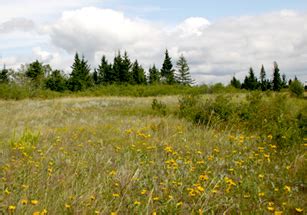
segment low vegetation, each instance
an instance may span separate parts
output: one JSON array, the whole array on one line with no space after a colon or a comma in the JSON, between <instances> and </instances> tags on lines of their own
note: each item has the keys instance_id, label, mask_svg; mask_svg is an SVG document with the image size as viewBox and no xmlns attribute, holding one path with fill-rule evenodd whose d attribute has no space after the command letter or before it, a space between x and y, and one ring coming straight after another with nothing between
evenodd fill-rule
<instances>
[{"instance_id":1,"label":"low vegetation","mask_svg":"<svg viewBox=\"0 0 307 215\"><path fill-rule=\"evenodd\" d=\"M214 94L153 97L99 97L60 98L52 100L42 100L0 101L0 188L0 213L7 214L221 214L303 214L307 211L306 174L306 103L304 99L293 98L287 95L268 93L232 94L221 96Z\"/></svg>"}]
</instances>

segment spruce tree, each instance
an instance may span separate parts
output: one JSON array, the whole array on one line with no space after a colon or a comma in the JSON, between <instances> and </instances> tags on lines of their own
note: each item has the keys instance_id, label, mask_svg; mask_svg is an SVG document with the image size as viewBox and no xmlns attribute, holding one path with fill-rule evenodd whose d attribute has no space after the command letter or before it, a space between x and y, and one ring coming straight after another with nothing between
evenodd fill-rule
<instances>
[{"instance_id":1,"label":"spruce tree","mask_svg":"<svg viewBox=\"0 0 307 215\"><path fill-rule=\"evenodd\" d=\"M131 84L146 84L146 79L144 69L139 65L137 60L136 59L132 66L132 73Z\"/></svg>"},{"instance_id":2,"label":"spruce tree","mask_svg":"<svg viewBox=\"0 0 307 215\"><path fill-rule=\"evenodd\" d=\"M8 83L9 81L9 71L6 69L5 64L3 68L0 72L0 84L3 83Z\"/></svg>"},{"instance_id":3,"label":"spruce tree","mask_svg":"<svg viewBox=\"0 0 307 215\"><path fill-rule=\"evenodd\" d=\"M77 52L75 55L74 62L71 68L72 68L72 73L71 71L70 77L68 81L68 88L72 91L80 91L92 86L92 79L90 73L90 66L89 66L87 61L84 59L84 55L81 60Z\"/></svg>"},{"instance_id":4,"label":"spruce tree","mask_svg":"<svg viewBox=\"0 0 307 215\"><path fill-rule=\"evenodd\" d=\"M230 83L231 85L232 86L238 89L242 88L241 87L241 85L240 80L236 79L234 75Z\"/></svg>"},{"instance_id":5,"label":"spruce tree","mask_svg":"<svg viewBox=\"0 0 307 215\"><path fill-rule=\"evenodd\" d=\"M249 90L256 90L258 88L258 84L257 77L256 79L252 66L249 70L249 75L245 77L244 82L242 85L242 88Z\"/></svg>"},{"instance_id":6,"label":"spruce tree","mask_svg":"<svg viewBox=\"0 0 307 215\"><path fill-rule=\"evenodd\" d=\"M116 83L120 83L120 78L122 67L123 61L120 51L119 51L117 55L115 57L113 61L112 74L112 80Z\"/></svg>"},{"instance_id":7,"label":"spruce tree","mask_svg":"<svg viewBox=\"0 0 307 215\"><path fill-rule=\"evenodd\" d=\"M282 81L280 76L280 72L277 62L274 62L274 67L273 80L272 82L273 86L273 90L276 91L280 91L280 90L282 87Z\"/></svg>"},{"instance_id":8,"label":"spruce tree","mask_svg":"<svg viewBox=\"0 0 307 215\"><path fill-rule=\"evenodd\" d=\"M193 82L189 71L189 67L187 61L183 55L182 54L179 58L179 59L176 64L178 73L176 78L179 84L185 85L189 85L189 86L194 83Z\"/></svg>"},{"instance_id":9,"label":"spruce tree","mask_svg":"<svg viewBox=\"0 0 307 215\"><path fill-rule=\"evenodd\" d=\"M121 68L119 74L119 82L122 83L126 83L126 84L130 82L131 78L131 73L130 73L131 67L131 65L132 67L131 62L128 55L126 51L125 51L122 61Z\"/></svg>"},{"instance_id":10,"label":"spruce tree","mask_svg":"<svg viewBox=\"0 0 307 215\"><path fill-rule=\"evenodd\" d=\"M64 75L62 75L62 72L58 70L56 70L52 72L51 75L48 76L45 82L45 88L49 89L53 91L55 91L62 92L66 90L66 83L67 81Z\"/></svg>"},{"instance_id":11,"label":"spruce tree","mask_svg":"<svg viewBox=\"0 0 307 215\"><path fill-rule=\"evenodd\" d=\"M27 70L26 68L25 76L28 77L31 81L34 87L41 87L43 83L44 77L45 72L43 64L37 60L28 65Z\"/></svg>"},{"instance_id":12,"label":"spruce tree","mask_svg":"<svg viewBox=\"0 0 307 215\"><path fill-rule=\"evenodd\" d=\"M260 73L260 84L262 91L266 91L268 86L267 87L266 73L263 65L262 65Z\"/></svg>"},{"instance_id":13,"label":"spruce tree","mask_svg":"<svg viewBox=\"0 0 307 215\"><path fill-rule=\"evenodd\" d=\"M160 73L158 69L157 69L155 65L152 66L154 67L150 67L149 70L149 79L148 77L149 84L155 84L160 83Z\"/></svg>"},{"instance_id":14,"label":"spruce tree","mask_svg":"<svg viewBox=\"0 0 307 215\"><path fill-rule=\"evenodd\" d=\"M284 73L282 76L282 88L287 88L287 83L286 76Z\"/></svg>"},{"instance_id":15,"label":"spruce tree","mask_svg":"<svg viewBox=\"0 0 307 215\"><path fill-rule=\"evenodd\" d=\"M99 84L98 79L98 73L96 69L94 69L93 76L93 81L95 85L98 85Z\"/></svg>"},{"instance_id":16,"label":"spruce tree","mask_svg":"<svg viewBox=\"0 0 307 215\"><path fill-rule=\"evenodd\" d=\"M112 69L112 65L108 64L108 62L105 56L103 55L101 59L100 65L99 65L97 70L98 76L98 84L103 84L103 85L115 83L117 81L117 77L113 70Z\"/></svg>"},{"instance_id":17,"label":"spruce tree","mask_svg":"<svg viewBox=\"0 0 307 215\"><path fill-rule=\"evenodd\" d=\"M171 57L170 59L167 48L165 52L165 57L161 70L161 76L164 82L168 84L174 84L175 82L174 71L173 66L171 61Z\"/></svg>"}]
</instances>

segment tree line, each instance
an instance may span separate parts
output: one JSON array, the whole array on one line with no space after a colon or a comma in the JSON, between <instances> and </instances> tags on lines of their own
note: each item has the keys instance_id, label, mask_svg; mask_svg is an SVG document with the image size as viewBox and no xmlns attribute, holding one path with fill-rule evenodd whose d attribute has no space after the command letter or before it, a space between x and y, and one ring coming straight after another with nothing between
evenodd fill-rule
<instances>
[{"instance_id":1,"label":"tree line","mask_svg":"<svg viewBox=\"0 0 307 215\"><path fill-rule=\"evenodd\" d=\"M176 84L191 86L193 83L186 58L182 54L176 63L176 67L173 66L172 60L167 49L166 49L163 63L161 69L159 69L154 65L150 67L147 73L140 63L136 60L132 62L129 57L127 51L122 55L120 51L119 51L114 58L113 63L109 63L105 55L101 56L100 65L92 71L88 62L83 55L82 57L77 53L75 54L73 63L71 67L72 71L67 77L63 71L57 70L53 70L49 64L45 65L37 60L27 65L22 65L18 72L4 67L0 72L0 83L15 83L20 84L29 83L36 87L41 87L55 91L62 92L66 90L75 91L81 91L94 86L117 84L143 85L156 84L167 84L171 85Z\"/></svg>"},{"instance_id":2,"label":"tree line","mask_svg":"<svg viewBox=\"0 0 307 215\"><path fill-rule=\"evenodd\" d=\"M287 82L286 76L285 74L281 75L279 67L276 61L272 64L274 65L273 70L273 78L271 79L267 78L266 73L266 72L263 65L261 66L260 75L260 79L257 79L257 78L252 67L250 67L249 72L247 76L246 75L242 84L234 75L230 83L233 87L240 89L253 90L259 90L266 91L268 90L279 91L284 88L290 88L288 87L297 88L302 88L302 85L298 80L296 76L293 82L290 78Z\"/></svg>"}]
</instances>

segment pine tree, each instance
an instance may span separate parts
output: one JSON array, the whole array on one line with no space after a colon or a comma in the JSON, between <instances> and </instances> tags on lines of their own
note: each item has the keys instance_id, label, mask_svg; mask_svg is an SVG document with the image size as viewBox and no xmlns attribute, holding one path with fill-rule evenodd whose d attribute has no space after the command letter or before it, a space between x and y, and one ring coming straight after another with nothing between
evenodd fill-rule
<instances>
[{"instance_id":1,"label":"pine tree","mask_svg":"<svg viewBox=\"0 0 307 215\"><path fill-rule=\"evenodd\" d=\"M5 64L3 68L0 72L0 84L3 83L8 83L9 81L9 71L6 69Z\"/></svg>"},{"instance_id":2,"label":"pine tree","mask_svg":"<svg viewBox=\"0 0 307 215\"><path fill-rule=\"evenodd\" d=\"M256 79L252 66L249 70L249 76L246 76L244 80L244 83L242 84L242 88L249 90L256 90L258 88L258 84L257 77Z\"/></svg>"},{"instance_id":3,"label":"pine tree","mask_svg":"<svg viewBox=\"0 0 307 215\"><path fill-rule=\"evenodd\" d=\"M49 89L53 91L55 91L62 92L66 90L66 83L67 81L64 75L61 74L61 71L57 70L56 70L52 72L51 75L48 76L45 82L45 88Z\"/></svg>"},{"instance_id":4,"label":"pine tree","mask_svg":"<svg viewBox=\"0 0 307 215\"><path fill-rule=\"evenodd\" d=\"M176 78L179 84L185 85L189 85L193 84L193 82L189 71L189 67L187 62L184 56L182 55L181 55L178 60L176 65L177 67L178 73Z\"/></svg>"},{"instance_id":5,"label":"pine tree","mask_svg":"<svg viewBox=\"0 0 307 215\"><path fill-rule=\"evenodd\" d=\"M112 83L118 83L120 82L120 78L122 67L123 61L120 51L119 51L117 55L115 57L113 61L112 74L112 81L115 81Z\"/></svg>"},{"instance_id":6,"label":"pine tree","mask_svg":"<svg viewBox=\"0 0 307 215\"><path fill-rule=\"evenodd\" d=\"M139 65L137 60L136 59L132 66L132 74L131 83L134 84L146 84L146 79L144 69Z\"/></svg>"},{"instance_id":7,"label":"pine tree","mask_svg":"<svg viewBox=\"0 0 307 215\"><path fill-rule=\"evenodd\" d=\"M70 77L68 81L68 88L72 91L80 91L92 86L92 79L90 73L90 66L89 66L87 61L84 59L84 55L81 60L77 52L75 55L74 62L71 68L72 68L72 73L71 71Z\"/></svg>"},{"instance_id":8,"label":"pine tree","mask_svg":"<svg viewBox=\"0 0 307 215\"><path fill-rule=\"evenodd\" d=\"M262 91L266 91L268 87L267 81L266 78L266 73L263 65L262 65L260 73L260 84Z\"/></svg>"},{"instance_id":9,"label":"pine tree","mask_svg":"<svg viewBox=\"0 0 307 215\"><path fill-rule=\"evenodd\" d=\"M149 84L155 84L160 83L160 73L158 69L157 69L155 65L152 66L154 67L149 68Z\"/></svg>"},{"instance_id":10,"label":"pine tree","mask_svg":"<svg viewBox=\"0 0 307 215\"><path fill-rule=\"evenodd\" d=\"M282 76L282 88L287 88L287 83L286 76L284 73Z\"/></svg>"},{"instance_id":11,"label":"pine tree","mask_svg":"<svg viewBox=\"0 0 307 215\"><path fill-rule=\"evenodd\" d=\"M242 88L241 87L241 84L239 80L235 78L235 77L234 75L230 83L231 85L232 86L238 89Z\"/></svg>"},{"instance_id":12,"label":"pine tree","mask_svg":"<svg viewBox=\"0 0 307 215\"><path fill-rule=\"evenodd\" d=\"M95 85L98 85L99 84L98 79L98 73L96 69L94 69L93 76L93 81Z\"/></svg>"},{"instance_id":13,"label":"pine tree","mask_svg":"<svg viewBox=\"0 0 307 215\"><path fill-rule=\"evenodd\" d=\"M125 52L123 58L120 71L119 76L119 82L122 83L129 83L131 79L131 70L130 72L131 68L131 62L128 56L127 52Z\"/></svg>"},{"instance_id":14,"label":"pine tree","mask_svg":"<svg viewBox=\"0 0 307 215\"><path fill-rule=\"evenodd\" d=\"M173 84L175 83L175 79L173 66L171 60L170 56L169 58L168 50L166 49L164 62L163 63L161 70L161 76L164 82L168 84Z\"/></svg>"},{"instance_id":15,"label":"pine tree","mask_svg":"<svg viewBox=\"0 0 307 215\"><path fill-rule=\"evenodd\" d=\"M27 69L25 73L26 77L30 78L34 87L41 87L44 79L44 76L45 72L43 64L37 60L33 62L27 67Z\"/></svg>"},{"instance_id":16,"label":"pine tree","mask_svg":"<svg viewBox=\"0 0 307 215\"><path fill-rule=\"evenodd\" d=\"M105 56L103 55L101 59L101 61L100 65L99 65L97 70L98 80L98 84L105 84L103 85L115 83L117 81L117 77L113 70L112 69L112 65L108 64L108 62Z\"/></svg>"},{"instance_id":17,"label":"pine tree","mask_svg":"<svg viewBox=\"0 0 307 215\"><path fill-rule=\"evenodd\" d=\"M273 80L272 82L273 86L273 90L276 91L280 91L280 90L282 87L282 81L280 76L280 72L277 62L274 62L274 67Z\"/></svg>"}]
</instances>

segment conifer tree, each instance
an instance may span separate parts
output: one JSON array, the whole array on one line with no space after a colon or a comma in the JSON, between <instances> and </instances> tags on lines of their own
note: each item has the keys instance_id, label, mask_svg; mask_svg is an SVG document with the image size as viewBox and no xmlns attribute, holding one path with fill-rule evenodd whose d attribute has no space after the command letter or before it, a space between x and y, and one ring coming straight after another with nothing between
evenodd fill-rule
<instances>
[{"instance_id":1,"label":"conifer tree","mask_svg":"<svg viewBox=\"0 0 307 215\"><path fill-rule=\"evenodd\" d=\"M71 68L72 68L72 73L71 71L70 77L68 81L68 88L72 91L80 91L92 86L92 79L90 73L90 66L89 66L87 61L84 59L84 55L81 60L77 52L75 55L74 62Z\"/></svg>"},{"instance_id":2,"label":"conifer tree","mask_svg":"<svg viewBox=\"0 0 307 215\"><path fill-rule=\"evenodd\" d=\"M148 77L149 84L155 84L160 83L160 73L158 69L157 69L155 65L153 65L153 66L149 68L149 79Z\"/></svg>"},{"instance_id":3,"label":"conifer tree","mask_svg":"<svg viewBox=\"0 0 307 215\"><path fill-rule=\"evenodd\" d=\"M66 90L66 83L67 81L64 75L62 75L62 72L58 70L56 70L52 72L51 75L48 76L45 82L45 88L49 89L53 91L55 91L62 92Z\"/></svg>"},{"instance_id":4,"label":"conifer tree","mask_svg":"<svg viewBox=\"0 0 307 215\"><path fill-rule=\"evenodd\" d=\"M134 84L146 84L146 79L144 69L139 65L137 60L136 59L132 66L132 76L131 81L132 79L131 83Z\"/></svg>"},{"instance_id":5,"label":"conifer tree","mask_svg":"<svg viewBox=\"0 0 307 215\"><path fill-rule=\"evenodd\" d=\"M241 87L241 85L240 80L236 79L234 75L230 83L231 85L232 86L238 89L242 88Z\"/></svg>"},{"instance_id":6,"label":"conifer tree","mask_svg":"<svg viewBox=\"0 0 307 215\"><path fill-rule=\"evenodd\" d=\"M178 73L176 78L179 84L185 85L189 85L193 84L193 82L189 71L189 67L187 61L183 55L181 55L178 60L176 66L177 64L177 69Z\"/></svg>"},{"instance_id":7,"label":"conifer tree","mask_svg":"<svg viewBox=\"0 0 307 215\"><path fill-rule=\"evenodd\" d=\"M276 91L280 91L280 90L282 87L282 81L280 76L280 72L277 62L274 62L274 66L273 81L272 80L273 90Z\"/></svg>"},{"instance_id":8,"label":"conifer tree","mask_svg":"<svg viewBox=\"0 0 307 215\"><path fill-rule=\"evenodd\" d=\"M3 68L0 72L0 84L3 83L8 83L9 81L9 71L6 69L5 64Z\"/></svg>"},{"instance_id":9,"label":"conifer tree","mask_svg":"<svg viewBox=\"0 0 307 215\"><path fill-rule=\"evenodd\" d=\"M129 83L131 79L131 62L128 55L126 51L125 51L122 61L121 67L119 75L119 82L122 83Z\"/></svg>"},{"instance_id":10,"label":"conifer tree","mask_svg":"<svg viewBox=\"0 0 307 215\"><path fill-rule=\"evenodd\" d=\"M97 70L98 80L98 84L103 84L103 85L115 83L117 81L117 77L113 70L112 69L112 65L109 64L105 56L103 55L101 59L100 65L99 65Z\"/></svg>"},{"instance_id":11,"label":"conifer tree","mask_svg":"<svg viewBox=\"0 0 307 215\"><path fill-rule=\"evenodd\" d=\"M93 81L95 85L98 85L99 84L98 79L98 73L96 69L94 69L93 76Z\"/></svg>"},{"instance_id":12,"label":"conifer tree","mask_svg":"<svg viewBox=\"0 0 307 215\"><path fill-rule=\"evenodd\" d=\"M282 76L282 88L287 88L287 83L286 76L284 73Z\"/></svg>"},{"instance_id":13,"label":"conifer tree","mask_svg":"<svg viewBox=\"0 0 307 215\"><path fill-rule=\"evenodd\" d=\"M244 82L242 85L242 88L249 90L256 90L258 88L258 84L257 77L256 79L252 66L249 70L249 75L245 77Z\"/></svg>"},{"instance_id":14,"label":"conifer tree","mask_svg":"<svg viewBox=\"0 0 307 215\"><path fill-rule=\"evenodd\" d=\"M171 61L171 57L170 59L167 48L165 52L165 57L161 70L161 76L164 82L168 84L173 84L175 83L175 79L173 66Z\"/></svg>"},{"instance_id":15,"label":"conifer tree","mask_svg":"<svg viewBox=\"0 0 307 215\"><path fill-rule=\"evenodd\" d=\"M112 69L113 75L112 75L113 77L112 78L115 83L119 83L120 82L120 78L122 67L123 61L120 51L119 51L117 55L115 57L113 61L113 65Z\"/></svg>"},{"instance_id":16,"label":"conifer tree","mask_svg":"<svg viewBox=\"0 0 307 215\"><path fill-rule=\"evenodd\" d=\"M262 91L266 91L268 86L267 87L266 73L263 65L262 65L260 73L260 84Z\"/></svg>"},{"instance_id":17,"label":"conifer tree","mask_svg":"<svg viewBox=\"0 0 307 215\"><path fill-rule=\"evenodd\" d=\"M41 87L43 82L45 72L44 67L37 59L36 61L32 62L27 68L25 73L26 77L30 78L34 87Z\"/></svg>"}]
</instances>

